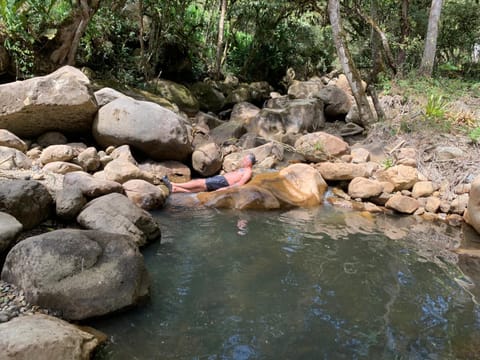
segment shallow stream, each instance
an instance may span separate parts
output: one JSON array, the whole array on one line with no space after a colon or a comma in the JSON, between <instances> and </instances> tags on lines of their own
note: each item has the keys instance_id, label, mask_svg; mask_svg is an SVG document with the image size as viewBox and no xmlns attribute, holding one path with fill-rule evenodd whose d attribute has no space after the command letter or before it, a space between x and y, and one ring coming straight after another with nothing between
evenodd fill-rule
<instances>
[{"instance_id":1,"label":"shallow stream","mask_svg":"<svg viewBox=\"0 0 480 360\"><path fill-rule=\"evenodd\" d=\"M413 217L397 218L338 210L326 205L318 208L265 212L187 209L171 207L155 213L162 230L162 243L153 244L142 250L152 279L151 299L146 305L88 323L109 335L111 341L96 355L96 359L339 359L478 359L480 345L480 306L476 305L467 287L469 281L455 264L455 255L445 249L459 244L459 230L439 224L417 222Z\"/></svg>"}]
</instances>

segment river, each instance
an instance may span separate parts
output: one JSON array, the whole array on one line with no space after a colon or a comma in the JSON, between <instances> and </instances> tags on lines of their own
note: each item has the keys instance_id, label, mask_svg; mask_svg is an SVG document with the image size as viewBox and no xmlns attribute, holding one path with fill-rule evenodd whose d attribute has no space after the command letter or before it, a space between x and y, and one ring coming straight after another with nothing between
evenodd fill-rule
<instances>
[{"instance_id":1,"label":"river","mask_svg":"<svg viewBox=\"0 0 480 360\"><path fill-rule=\"evenodd\" d=\"M480 308L469 291L470 281L455 264L455 256L447 249L457 245L461 235L459 229L440 224L423 222L411 217L394 217L347 211L325 205L317 208L262 212L169 207L154 214L162 229L162 242L150 245L142 250L152 279L151 297L148 302L139 307L90 322L92 326L106 333L111 341L96 354L96 359L237 359L467 359L478 358L480 343Z\"/></svg>"}]
</instances>

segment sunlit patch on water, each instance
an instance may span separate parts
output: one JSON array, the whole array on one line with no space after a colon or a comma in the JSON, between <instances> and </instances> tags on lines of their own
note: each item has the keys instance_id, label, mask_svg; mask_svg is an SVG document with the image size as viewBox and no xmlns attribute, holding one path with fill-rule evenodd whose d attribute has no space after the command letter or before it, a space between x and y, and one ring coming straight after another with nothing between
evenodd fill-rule
<instances>
[{"instance_id":1,"label":"sunlit patch on water","mask_svg":"<svg viewBox=\"0 0 480 360\"><path fill-rule=\"evenodd\" d=\"M90 323L110 336L111 342L98 353L97 359L382 359L440 359L475 358L480 342L480 311L468 290L475 286L455 265L454 256L446 250L458 241L459 234L431 223L427 226L411 218L390 218L384 215L375 216L335 210L328 206L311 209L297 209L281 212L249 212L172 208L155 213L162 230L162 244L154 244L143 250L152 281L151 301L147 305Z\"/></svg>"}]
</instances>

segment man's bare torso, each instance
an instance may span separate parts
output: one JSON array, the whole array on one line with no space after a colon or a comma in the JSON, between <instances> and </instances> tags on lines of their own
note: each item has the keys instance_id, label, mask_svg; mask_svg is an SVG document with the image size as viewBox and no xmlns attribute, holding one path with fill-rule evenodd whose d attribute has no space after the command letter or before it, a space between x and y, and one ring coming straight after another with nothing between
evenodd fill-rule
<instances>
[{"instance_id":1,"label":"man's bare torso","mask_svg":"<svg viewBox=\"0 0 480 360\"><path fill-rule=\"evenodd\" d=\"M248 180L251 176L252 172L252 170L248 168L240 168L240 169L230 172L226 173L223 175L229 184L230 185L234 185L239 182L242 178L248 175Z\"/></svg>"}]
</instances>

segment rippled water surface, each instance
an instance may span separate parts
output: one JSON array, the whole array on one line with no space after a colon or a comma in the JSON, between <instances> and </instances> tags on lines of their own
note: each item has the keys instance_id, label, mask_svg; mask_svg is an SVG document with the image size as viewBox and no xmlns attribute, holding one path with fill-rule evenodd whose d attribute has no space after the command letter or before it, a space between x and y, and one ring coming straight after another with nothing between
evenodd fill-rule
<instances>
[{"instance_id":1,"label":"rippled water surface","mask_svg":"<svg viewBox=\"0 0 480 360\"><path fill-rule=\"evenodd\" d=\"M152 245L143 250L152 281L151 300L145 305L89 324L109 334L111 342L97 354L97 359L436 359L476 359L480 350L480 308L475 305L469 292L459 285L466 282L460 270L450 262L451 253L443 249L453 245L459 235L449 228L417 223L410 219L392 219L357 213L341 212L328 207L298 209L282 212L243 212L170 208L154 214L162 228L162 243Z\"/></svg>"}]
</instances>

